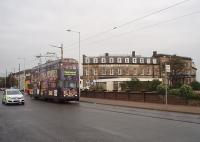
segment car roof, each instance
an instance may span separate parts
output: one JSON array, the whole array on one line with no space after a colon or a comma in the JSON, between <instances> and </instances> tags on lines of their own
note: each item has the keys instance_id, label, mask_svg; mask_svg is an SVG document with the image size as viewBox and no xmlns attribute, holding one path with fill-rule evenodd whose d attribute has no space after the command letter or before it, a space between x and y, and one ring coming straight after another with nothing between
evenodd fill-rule
<instances>
[{"instance_id":1,"label":"car roof","mask_svg":"<svg viewBox=\"0 0 200 142\"><path fill-rule=\"evenodd\" d=\"M7 89L4 91L19 91L19 89Z\"/></svg>"}]
</instances>

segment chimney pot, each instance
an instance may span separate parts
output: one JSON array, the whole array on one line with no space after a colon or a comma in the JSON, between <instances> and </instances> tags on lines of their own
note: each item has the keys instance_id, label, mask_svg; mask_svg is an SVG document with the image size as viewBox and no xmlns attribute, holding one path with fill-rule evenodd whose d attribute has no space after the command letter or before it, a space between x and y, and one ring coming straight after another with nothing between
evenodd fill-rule
<instances>
[{"instance_id":1,"label":"chimney pot","mask_svg":"<svg viewBox=\"0 0 200 142\"><path fill-rule=\"evenodd\" d=\"M135 57L135 51L132 51L132 57Z\"/></svg>"}]
</instances>

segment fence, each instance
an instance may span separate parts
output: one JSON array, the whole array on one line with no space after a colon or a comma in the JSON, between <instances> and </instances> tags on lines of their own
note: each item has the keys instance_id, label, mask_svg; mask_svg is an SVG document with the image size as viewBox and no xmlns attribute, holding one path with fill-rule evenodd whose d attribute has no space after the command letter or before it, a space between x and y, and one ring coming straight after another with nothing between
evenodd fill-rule
<instances>
[{"instance_id":1,"label":"fence","mask_svg":"<svg viewBox=\"0 0 200 142\"><path fill-rule=\"evenodd\" d=\"M156 92L107 92L89 91L82 91L81 93L81 97L95 98L106 99L116 100L131 101L142 102L155 103L164 104L165 102L165 97L164 95L160 95ZM168 104L181 105L187 105L196 106L200 106L200 101L193 101L195 100L190 101L184 98L176 96L173 96L169 95L168 98Z\"/></svg>"}]
</instances>

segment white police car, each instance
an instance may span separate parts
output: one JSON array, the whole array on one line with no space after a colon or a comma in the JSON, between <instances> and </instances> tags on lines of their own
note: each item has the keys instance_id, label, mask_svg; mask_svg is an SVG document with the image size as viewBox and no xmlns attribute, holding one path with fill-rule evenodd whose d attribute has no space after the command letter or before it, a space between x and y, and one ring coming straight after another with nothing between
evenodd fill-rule
<instances>
[{"instance_id":1,"label":"white police car","mask_svg":"<svg viewBox=\"0 0 200 142\"><path fill-rule=\"evenodd\" d=\"M25 103L23 94L17 89L6 89L3 94L2 101L3 104L20 104L24 105Z\"/></svg>"}]
</instances>

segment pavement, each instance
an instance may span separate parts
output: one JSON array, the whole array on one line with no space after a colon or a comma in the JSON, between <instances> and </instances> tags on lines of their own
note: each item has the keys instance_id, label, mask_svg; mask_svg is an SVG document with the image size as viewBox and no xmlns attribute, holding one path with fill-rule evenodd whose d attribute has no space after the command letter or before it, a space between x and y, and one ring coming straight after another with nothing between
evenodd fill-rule
<instances>
[{"instance_id":1,"label":"pavement","mask_svg":"<svg viewBox=\"0 0 200 142\"><path fill-rule=\"evenodd\" d=\"M107 105L118 106L127 107L140 108L145 109L158 110L163 111L176 112L185 113L196 114L200 114L200 107L189 106L177 105L162 104L150 103L139 102L125 101L113 100L101 99L91 98L81 97L80 100L82 102L87 102L91 103Z\"/></svg>"}]
</instances>

